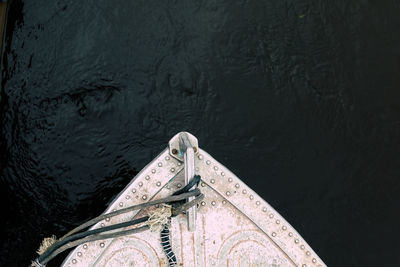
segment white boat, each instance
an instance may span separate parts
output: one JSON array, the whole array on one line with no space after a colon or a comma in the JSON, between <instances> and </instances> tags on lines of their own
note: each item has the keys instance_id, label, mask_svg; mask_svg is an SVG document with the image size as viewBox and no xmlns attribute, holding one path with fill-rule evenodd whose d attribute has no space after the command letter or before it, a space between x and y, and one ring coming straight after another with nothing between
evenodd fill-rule
<instances>
[{"instance_id":1,"label":"white boat","mask_svg":"<svg viewBox=\"0 0 400 267\"><path fill-rule=\"evenodd\" d=\"M183 187L197 174L202 178L198 186L204 198L196 205L187 210L186 214L180 214L170 219L169 232L164 232L164 237L168 234L169 240L163 238L159 231L148 230L137 233L85 243L78 246L70 253L63 263L63 267L87 266L282 266L322 267L326 265L293 227L275 210L253 190L220 163L199 147L197 139L186 131L176 135L171 139L167 148L163 151L134 178L111 204L105 212L105 214L150 201L167 197ZM107 218L95 224L91 229L99 229L143 216L149 210L143 209Z\"/></svg>"}]
</instances>

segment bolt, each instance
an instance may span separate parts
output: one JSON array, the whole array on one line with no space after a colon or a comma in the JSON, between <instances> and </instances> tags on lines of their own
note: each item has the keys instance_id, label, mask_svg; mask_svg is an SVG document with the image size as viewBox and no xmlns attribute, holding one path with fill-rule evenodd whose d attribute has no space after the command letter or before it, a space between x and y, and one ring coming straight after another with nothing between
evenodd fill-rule
<instances>
[{"instance_id":1,"label":"bolt","mask_svg":"<svg viewBox=\"0 0 400 267\"><path fill-rule=\"evenodd\" d=\"M174 155L178 153L178 150L174 148L173 150L172 148L172 152Z\"/></svg>"}]
</instances>

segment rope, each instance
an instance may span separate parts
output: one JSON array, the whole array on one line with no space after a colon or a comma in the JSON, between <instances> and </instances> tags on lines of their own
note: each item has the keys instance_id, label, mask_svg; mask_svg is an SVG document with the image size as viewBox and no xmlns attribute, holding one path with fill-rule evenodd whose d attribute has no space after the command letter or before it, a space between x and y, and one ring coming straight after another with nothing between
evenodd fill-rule
<instances>
[{"instance_id":1,"label":"rope","mask_svg":"<svg viewBox=\"0 0 400 267\"><path fill-rule=\"evenodd\" d=\"M50 247L54 244L57 240L55 235L52 236L47 238L44 238L44 239L41 244L38 250L37 251L38 254L41 255Z\"/></svg>"},{"instance_id":2,"label":"rope","mask_svg":"<svg viewBox=\"0 0 400 267\"><path fill-rule=\"evenodd\" d=\"M201 179L201 176L197 175L193 175L195 176L189 181L187 185L186 185L181 189L173 193L172 196L175 196L183 194L189 191L195 184L197 187ZM195 188L194 190L196 190Z\"/></svg>"},{"instance_id":3,"label":"rope","mask_svg":"<svg viewBox=\"0 0 400 267\"><path fill-rule=\"evenodd\" d=\"M165 225L160 234L161 240L161 244L164 252L167 257L169 264L169 266L173 266L177 265L177 260L175 255L172 249L170 241L170 234L169 227L166 225Z\"/></svg>"},{"instance_id":4,"label":"rope","mask_svg":"<svg viewBox=\"0 0 400 267\"><path fill-rule=\"evenodd\" d=\"M68 243L84 238L88 236L97 234L109 231L126 227L141 223L147 221L148 217L147 215L146 217L145 217L130 221L109 226L84 232L69 236L63 240L59 240L46 250L43 254L39 256L38 261L42 263L45 263L45 259L54 252L54 251Z\"/></svg>"},{"instance_id":5,"label":"rope","mask_svg":"<svg viewBox=\"0 0 400 267\"><path fill-rule=\"evenodd\" d=\"M176 202L187 198L191 196L197 196L201 193L199 189L194 189L194 190L177 195L173 194L173 195L169 197L143 203L136 205L105 214L103 214L90 220L83 224L75 228L66 234L59 239L61 240L73 234L93 225L103 220L132 211L141 209L159 204L165 203Z\"/></svg>"},{"instance_id":6,"label":"rope","mask_svg":"<svg viewBox=\"0 0 400 267\"><path fill-rule=\"evenodd\" d=\"M167 221L169 222L162 225L162 229L160 234L161 240L161 245L166 256L168 260L169 266L172 267L177 265L177 260L172 248L170 241L170 233L169 229L170 223L170 216ZM172 216L176 216L176 215L184 212L192 206L193 206L193 202L199 203L204 197L204 195L201 195L194 200L184 204L180 203L179 207L176 207ZM186 186L172 194L175 195L184 194L189 190L195 185L197 186L200 181L200 175L195 175L189 182Z\"/></svg>"},{"instance_id":7,"label":"rope","mask_svg":"<svg viewBox=\"0 0 400 267\"><path fill-rule=\"evenodd\" d=\"M31 266L36 267L43 267L46 265L43 265L37 261L39 260L37 258L34 262L33 260Z\"/></svg>"},{"instance_id":8,"label":"rope","mask_svg":"<svg viewBox=\"0 0 400 267\"><path fill-rule=\"evenodd\" d=\"M106 214L101 215L77 227L58 240L54 236L51 238L45 238L41 246L38 251L40 255L36 260L32 262L31 266L38 267L44 267L52 259L59 254L68 249L85 243L127 235L150 229L159 231L169 224L169 219L183 212L203 199L204 195L197 188L185 193L183 189L188 190L190 183L180 190L181 194L177 195L175 191L174 195L165 198L144 203L133 206ZM162 207L157 209L144 217L130 221L108 226L79 233L82 230L102 220L132 211L152 206L162 203ZM100 234L102 233L146 222L146 225L137 228L106 234ZM193 196L198 197L184 205L181 201ZM170 205L163 203L172 203Z\"/></svg>"},{"instance_id":9,"label":"rope","mask_svg":"<svg viewBox=\"0 0 400 267\"><path fill-rule=\"evenodd\" d=\"M41 266L46 266L46 264L56 256L66 250L85 243L95 241L108 239L133 234L144 231L149 229L149 226L145 225L146 226L139 227L132 229L109 234L95 235L91 236L68 243L61 247L57 249L41 262L43 265Z\"/></svg>"},{"instance_id":10,"label":"rope","mask_svg":"<svg viewBox=\"0 0 400 267\"><path fill-rule=\"evenodd\" d=\"M151 213L147 222L152 232L160 232L162 229L164 225L168 225L170 223L169 218L171 217L172 213L172 206L167 204L161 204L162 206Z\"/></svg>"}]
</instances>

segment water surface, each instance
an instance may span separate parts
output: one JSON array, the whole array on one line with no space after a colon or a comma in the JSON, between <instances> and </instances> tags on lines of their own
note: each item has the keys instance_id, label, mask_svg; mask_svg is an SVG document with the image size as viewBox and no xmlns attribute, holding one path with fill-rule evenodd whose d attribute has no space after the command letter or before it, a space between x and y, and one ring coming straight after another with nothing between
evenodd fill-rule
<instances>
[{"instance_id":1,"label":"water surface","mask_svg":"<svg viewBox=\"0 0 400 267\"><path fill-rule=\"evenodd\" d=\"M75 1L13 0L10 6L2 63L2 79L0 97L0 181L2 190L3 221L0 260L5 266L27 266L43 237L62 234L73 227L102 212L115 195L149 162L165 147L169 139L179 131L186 130L197 136L201 147L234 172L288 220L329 266L394 266L400 264L398 222L395 215L398 209L400 186L400 89L400 5L398 1L305 0L257 1ZM64 254L48 266L59 266Z\"/></svg>"}]
</instances>

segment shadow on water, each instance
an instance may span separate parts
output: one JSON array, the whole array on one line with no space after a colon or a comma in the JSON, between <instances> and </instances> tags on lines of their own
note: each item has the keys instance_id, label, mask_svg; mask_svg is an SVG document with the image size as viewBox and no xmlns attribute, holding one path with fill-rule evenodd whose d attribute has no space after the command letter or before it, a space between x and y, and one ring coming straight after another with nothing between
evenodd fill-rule
<instances>
[{"instance_id":1,"label":"shadow on water","mask_svg":"<svg viewBox=\"0 0 400 267\"><path fill-rule=\"evenodd\" d=\"M8 266L26 266L34 256L41 238L55 234L59 236L80 223L102 212L115 195L150 161L160 152L175 133L186 129L197 136L201 146L253 188L294 226L329 266L392 266L400 263L396 245L399 235L395 214L395 200L399 200L399 134L400 38L398 34L400 5L394 1L375 3L351 1L190 1L74 1L14 0L10 6L3 54L0 108L0 178L4 216L0 260ZM48 266L57 266L62 261L61 257Z\"/></svg>"}]
</instances>

